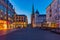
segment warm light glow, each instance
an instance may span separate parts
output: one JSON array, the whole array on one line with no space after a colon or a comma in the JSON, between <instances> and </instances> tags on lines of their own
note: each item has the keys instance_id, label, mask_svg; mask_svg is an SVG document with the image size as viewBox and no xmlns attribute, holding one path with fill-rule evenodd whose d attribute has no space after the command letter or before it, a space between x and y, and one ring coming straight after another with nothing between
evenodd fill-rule
<instances>
[{"instance_id":1,"label":"warm light glow","mask_svg":"<svg viewBox=\"0 0 60 40\"><path fill-rule=\"evenodd\" d=\"M18 27L22 28L26 28L27 26L27 22L15 22L11 24L14 26L12 27L17 28Z\"/></svg>"},{"instance_id":2,"label":"warm light glow","mask_svg":"<svg viewBox=\"0 0 60 40\"><path fill-rule=\"evenodd\" d=\"M33 28L37 27L35 26L37 25L33 24Z\"/></svg>"},{"instance_id":3,"label":"warm light glow","mask_svg":"<svg viewBox=\"0 0 60 40\"><path fill-rule=\"evenodd\" d=\"M3 20L0 20L0 30L8 29L7 28L7 22Z\"/></svg>"},{"instance_id":4,"label":"warm light glow","mask_svg":"<svg viewBox=\"0 0 60 40\"><path fill-rule=\"evenodd\" d=\"M7 29L7 24L4 24L4 29Z\"/></svg>"},{"instance_id":5,"label":"warm light glow","mask_svg":"<svg viewBox=\"0 0 60 40\"><path fill-rule=\"evenodd\" d=\"M57 28L58 27L56 23L52 23L51 26L53 28Z\"/></svg>"}]
</instances>

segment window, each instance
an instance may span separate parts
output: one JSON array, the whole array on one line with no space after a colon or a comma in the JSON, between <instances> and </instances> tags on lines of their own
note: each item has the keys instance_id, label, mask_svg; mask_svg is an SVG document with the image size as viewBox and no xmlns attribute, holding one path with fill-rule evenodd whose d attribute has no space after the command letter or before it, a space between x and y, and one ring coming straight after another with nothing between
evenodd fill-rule
<instances>
[{"instance_id":1,"label":"window","mask_svg":"<svg viewBox=\"0 0 60 40\"><path fill-rule=\"evenodd\" d=\"M13 11L12 13L9 9L8 12L8 14L11 18L13 15Z\"/></svg>"},{"instance_id":2,"label":"window","mask_svg":"<svg viewBox=\"0 0 60 40\"><path fill-rule=\"evenodd\" d=\"M51 14L52 10L50 7L50 12Z\"/></svg>"},{"instance_id":3,"label":"window","mask_svg":"<svg viewBox=\"0 0 60 40\"><path fill-rule=\"evenodd\" d=\"M53 16L51 15L50 13L49 17Z\"/></svg>"},{"instance_id":4,"label":"window","mask_svg":"<svg viewBox=\"0 0 60 40\"><path fill-rule=\"evenodd\" d=\"M3 7L1 3L0 6L0 10L3 10Z\"/></svg>"},{"instance_id":5,"label":"window","mask_svg":"<svg viewBox=\"0 0 60 40\"><path fill-rule=\"evenodd\" d=\"M58 15L54 18L57 20L60 20L60 15Z\"/></svg>"},{"instance_id":6,"label":"window","mask_svg":"<svg viewBox=\"0 0 60 40\"><path fill-rule=\"evenodd\" d=\"M8 0L4 0L7 5Z\"/></svg>"},{"instance_id":7,"label":"window","mask_svg":"<svg viewBox=\"0 0 60 40\"><path fill-rule=\"evenodd\" d=\"M58 0L58 1L60 5L60 0Z\"/></svg>"},{"instance_id":8,"label":"window","mask_svg":"<svg viewBox=\"0 0 60 40\"><path fill-rule=\"evenodd\" d=\"M59 10L60 12L60 7Z\"/></svg>"},{"instance_id":9,"label":"window","mask_svg":"<svg viewBox=\"0 0 60 40\"><path fill-rule=\"evenodd\" d=\"M1 10L5 13L6 13L6 9L1 3L0 6L0 10Z\"/></svg>"}]
</instances>

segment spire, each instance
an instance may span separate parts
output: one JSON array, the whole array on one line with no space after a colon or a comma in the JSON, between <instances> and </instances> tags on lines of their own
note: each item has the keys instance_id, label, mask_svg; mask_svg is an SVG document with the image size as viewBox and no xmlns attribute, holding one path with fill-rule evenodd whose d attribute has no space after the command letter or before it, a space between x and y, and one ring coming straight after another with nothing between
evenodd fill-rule
<instances>
[{"instance_id":1,"label":"spire","mask_svg":"<svg viewBox=\"0 0 60 40\"><path fill-rule=\"evenodd\" d=\"M39 14L38 8L35 13L38 14Z\"/></svg>"},{"instance_id":2,"label":"spire","mask_svg":"<svg viewBox=\"0 0 60 40\"><path fill-rule=\"evenodd\" d=\"M34 3L32 6L32 14L34 14Z\"/></svg>"}]
</instances>

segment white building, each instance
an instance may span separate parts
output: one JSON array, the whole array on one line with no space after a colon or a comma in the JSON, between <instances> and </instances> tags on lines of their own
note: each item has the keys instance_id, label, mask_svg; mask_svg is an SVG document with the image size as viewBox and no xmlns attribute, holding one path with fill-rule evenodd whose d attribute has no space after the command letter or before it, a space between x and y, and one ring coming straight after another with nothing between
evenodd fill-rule
<instances>
[{"instance_id":1,"label":"white building","mask_svg":"<svg viewBox=\"0 0 60 40\"><path fill-rule=\"evenodd\" d=\"M46 20L46 15L44 14L39 14L38 9L35 13L35 24L37 27L41 27L41 24L45 22Z\"/></svg>"},{"instance_id":2,"label":"white building","mask_svg":"<svg viewBox=\"0 0 60 40\"><path fill-rule=\"evenodd\" d=\"M45 22L46 20L46 15L42 14L39 14L39 11L37 9L36 12L34 14L34 19L32 16L33 20L34 21L32 21L34 25L32 26L35 27L41 27L41 24Z\"/></svg>"},{"instance_id":3,"label":"white building","mask_svg":"<svg viewBox=\"0 0 60 40\"><path fill-rule=\"evenodd\" d=\"M60 27L60 0L53 0L53 2L47 7L46 11L47 15L46 13L46 19L48 23L54 23L59 24L59 29Z\"/></svg>"}]
</instances>

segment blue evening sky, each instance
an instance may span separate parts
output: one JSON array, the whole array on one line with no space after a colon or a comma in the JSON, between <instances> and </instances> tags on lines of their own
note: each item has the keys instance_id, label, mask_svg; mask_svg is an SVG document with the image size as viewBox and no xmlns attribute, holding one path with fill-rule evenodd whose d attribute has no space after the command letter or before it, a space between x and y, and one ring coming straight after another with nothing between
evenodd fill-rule
<instances>
[{"instance_id":1,"label":"blue evening sky","mask_svg":"<svg viewBox=\"0 0 60 40\"><path fill-rule=\"evenodd\" d=\"M41 15L42 14L46 14L46 9L48 6L52 1L53 0L9 0L12 4L14 7L16 11L16 13L20 15L21 14L27 15L28 19L28 23L30 23L31 19L32 8L32 4L34 4L35 12L37 8L38 9Z\"/></svg>"}]
</instances>

